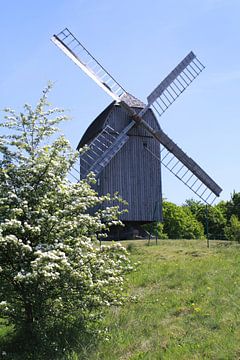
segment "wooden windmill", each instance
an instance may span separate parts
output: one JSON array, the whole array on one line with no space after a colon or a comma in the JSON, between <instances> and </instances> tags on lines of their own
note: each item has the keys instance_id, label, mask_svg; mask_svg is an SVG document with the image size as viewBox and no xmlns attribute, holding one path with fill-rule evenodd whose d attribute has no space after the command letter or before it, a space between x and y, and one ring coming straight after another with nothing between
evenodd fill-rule
<instances>
[{"instance_id":1,"label":"wooden windmill","mask_svg":"<svg viewBox=\"0 0 240 360\"><path fill-rule=\"evenodd\" d=\"M168 108L202 71L204 67L191 51L147 98L147 105L128 93L88 51L67 28L55 35L50 39L79 67L90 77L108 94L115 100L91 123L80 141L78 149L88 144L88 150L80 156L80 177L84 179L90 171L94 172L97 178L96 188L99 194L113 193L117 191L128 203L128 213L124 213L121 218L127 229L133 232L140 231L141 225L145 223L162 220L161 164L163 165L206 203L211 204L222 190L210 176L193 160L161 129L158 120Z\"/></svg>"}]
</instances>

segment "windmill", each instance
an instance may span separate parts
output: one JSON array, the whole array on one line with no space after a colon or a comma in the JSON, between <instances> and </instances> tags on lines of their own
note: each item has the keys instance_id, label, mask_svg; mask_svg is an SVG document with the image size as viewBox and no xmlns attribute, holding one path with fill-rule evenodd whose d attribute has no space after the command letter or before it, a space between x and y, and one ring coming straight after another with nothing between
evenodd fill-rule
<instances>
[{"instance_id":1,"label":"windmill","mask_svg":"<svg viewBox=\"0 0 240 360\"><path fill-rule=\"evenodd\" d=\"M145 104L127 92L89 52L67 28L50 38L63 52L111 97L113 101L89 126L79 143L78 149L88 144L88 150L80 156L80 177L85 178L90 171L94 172L97 179L96 190L101 194L118 192L128 203L128 213L121 215L121 220L125 223L127 231L139 233L142 224L162 220L161 165L165 166L168 170L187 186L207 204L211 204L222 190L214 180L192 159L162 130L158 120L171 105L202 71L204 67L193 52L189 53L153 91L147 98L147 104Z\"/></svg>"}]
</instances>

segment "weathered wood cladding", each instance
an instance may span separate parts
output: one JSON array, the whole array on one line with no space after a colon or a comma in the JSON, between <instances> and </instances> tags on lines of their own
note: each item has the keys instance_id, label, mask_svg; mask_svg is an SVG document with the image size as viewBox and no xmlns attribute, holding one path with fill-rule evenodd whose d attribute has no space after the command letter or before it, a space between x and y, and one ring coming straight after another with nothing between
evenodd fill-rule
<instances>
[{"instance_id":1,"label":"weathered wood cladding","mask_svg":"<svg viewBox=\"0 0 240 360\"><path fill-rule=\"evenodd\" d=\"M129 221L148 221L161 220L162 216L161 205L162 201L161 186L161 165L159 160L160 156L160 147L158 142L147 133L145 129L140 125L136 125L129 133L129 140L104 169L100 174L97 189L100 194L104 194L108 193L112 194L117 191L128 204L128 213L123 213L120 220ZM126 112L119 106L115 106L113 111L111 111L106 119L105 125L109 125L116 130L120 132L127 126L130 120ZM145 115L145 119L154 129L159 129L159 125L153 113L150 109ZM152 152L156 157L146 150L146 146Z\"/></svg>"}]
</instances>

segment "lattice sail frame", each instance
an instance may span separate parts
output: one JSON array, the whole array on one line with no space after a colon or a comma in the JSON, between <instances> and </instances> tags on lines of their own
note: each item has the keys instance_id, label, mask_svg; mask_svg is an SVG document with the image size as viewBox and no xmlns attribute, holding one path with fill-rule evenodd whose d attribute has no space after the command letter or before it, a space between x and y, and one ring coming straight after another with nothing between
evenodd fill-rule
<instances>
[{"instance_id":1,"label":"lattice sail frame","mask_svg":"<svg viewBox=\"0 0 240 360\"><path fill-rule=\"evenodd\" d=\"M209 205L213 204L217 197L199 178L195 175L179 160L169 151L162 145L160 153L160 157L156 157L156 155L149 149L145 147L145 150L149 152L153 156L159 160L163 166L167 169L176 177L182 182L204 202Z\"/></svg>"},{"instance_id":2,"label":"lattice sail frame","mask_svg":"<svg viewBox=\"0 0 240 360\"><path fill-rule=\"evenodd\" d=\"M50 38L63 52L91 78L107 93L125 109L133 120L130 123L116 138L101 156L90 166L98 175L102 170L125 143L128 139L127 132L137 123L142 125L158 141L163 145L162 152L165 148L166 153L160 160L164 166L186 185L206 203L211 203L216 199L210 200L213 194L218 197L222 189L204 171L201 167L179 148L177 144L165 134L162 130L156 131L147 124L143 117L146 112L151 108L158 119L202 71L204 67L193 52L189 53L176 67L157 87L147 98L148 102L147 106L138 114L123 100L124 95L128 95L126 91L94 57L89 52L77 39L67 28ZM170 153L173 155L170 161L164 161ZM176 157L176 161L172 167L170 164ZM94 146L94 144L90 144L90 151ZM190 173L190 177L186 179L186 175ZM182 174L184 167L187 169ZM193 183L189 182L194 178ZM203 184L205 186L202 191ZM180 163L180 168L177 167Z\"/></svg>"},{"instance_id":3,"label":"lattice sail frame","mask_svg":"<svg viewBox=\"0 0 240 360\"><path fill-rule=\"evenodd\" d=\"M153 91L147 98L148 102L147 106L141 111L139 115L143 116L146 111L151 107L155 113L157 113L158 117L162 116L163 114L169 107L187 88L200 73L204 70L204 66L197 58L195 54L191 51L171 72Z\"/></svg>"},{"instance_id":4,"label":"lattice sail frame","mask_svg":"<svg viewBox=\"0 0 240 360\"><path fill-rule=\"evenodd\" d=\"M81 177L84 178L90 171L94 172L97 177L102 170L110 161L113 157L120 149L124 145L128 139L128 137L125 133L125 136L119 137L119 133L117 132L111 127L108 124L94 139L89 145L87 150L80 155L80 169ZM118 138L118 146L116 146L116 141Z\"/></svg>"},{"instance_id":5,"label":"lattice sail frame","mask_svg":"<svg viewBox=\"0 0 240 360\"><path fill-rule=\"evenodd\" d=\"M65 29L56 35L54 35L51 39L64 53L92 79L106 92L116 101L120 101L120 97L126 93L125 89L113 78L110 74L90 53L78 40L66 27Z\"/></svg>"}]
</instances>

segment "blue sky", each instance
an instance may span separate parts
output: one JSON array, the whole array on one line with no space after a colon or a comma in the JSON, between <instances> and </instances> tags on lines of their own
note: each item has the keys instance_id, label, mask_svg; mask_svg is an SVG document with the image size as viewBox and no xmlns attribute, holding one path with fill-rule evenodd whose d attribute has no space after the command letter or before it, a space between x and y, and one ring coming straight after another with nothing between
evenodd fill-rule
<instances>
[{"instance_id":1,"label":"blue sky","mask_svg":"<svg viewBox=\"0 0 240 360\"><path fill-rule=\"evenodd\" d=\"M72 119L62 127L74 148L91 122L112 100L84 74L50 41L50 37L67 26L78 38L128 91L145 102L148 95L190 50L194 51L206 68L180 98L172 105L161 119L161 125L165 132L214 179L223 189L220 200L229 199L233 190L240 191L239 141L240 127L240 0L171 0L167 1L155 0L142 1L130 0L115 1L105 0L51 0L34 1L30 0L1 2L1 56L0 79L0 108L9 107L19 110L25 102L35 104L49 79L55 83L50 100L54 105L67 109ZM187 198L195 197L189 190L163 168L163 193L166 198L181 205Z\"/></svg>"}]
</instances>

